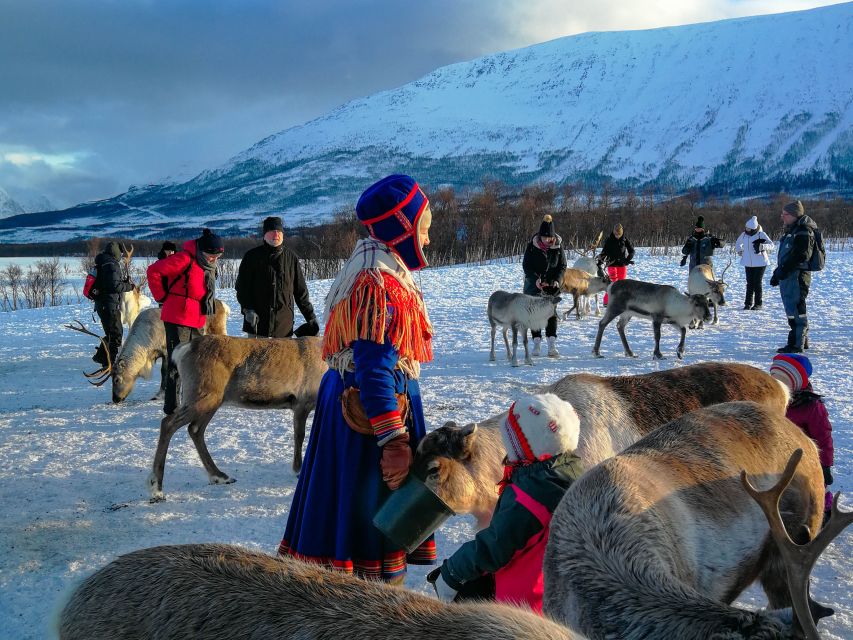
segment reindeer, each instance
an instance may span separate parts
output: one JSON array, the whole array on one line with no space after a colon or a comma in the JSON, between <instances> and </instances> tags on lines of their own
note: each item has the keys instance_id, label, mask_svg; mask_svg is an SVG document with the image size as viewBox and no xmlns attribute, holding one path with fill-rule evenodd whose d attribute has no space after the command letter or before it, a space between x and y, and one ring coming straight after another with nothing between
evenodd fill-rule
<instances>
[{"instance_id":1,"label":"reindeer","mask_svg":"<svg viewBox=\"0 0 853 640\"><path fill-rule=\"evenodd\" d=\"M821 529L824 485L816 445L796 426L777 412L751 402L734 402L696 410L656 430L621 453L586 472L567 492L553 515L544 562L544 614L594 639L677 638L681 639L803 638L798 623L791 624L786 611L747 611L730 605L756 577L761 581L771 609L793 606L807 638L819 638L809 609L820 617L832 611L808 600L808 576L815 560L830 541L853 520L853 513L840 514L835 507L829 525L811 544L803 547L791 543L788 532L803 543ZM755 492L746 476L766 484L782 477L768 492Z\"/></svg>"},{"instance_id":2,"label":"reindeer","mask_svg":"<svg viewBox=\"0 0 853 640\"><path fill-rule=\"evenodd\" d=\"M583 249L578 249L574 242L570 243L569 251L576 253L579 257L573 262L572 268L577 269L586 273L593 277L604 278L607 274L601 261L595 258L595 253L599 247L603 236L603 231L599 233L594 242ZM581 295L583 313L589 315L592 311L592 302L595 302L595 315L600 317L601 313L597 292L590 298L586 295Z\"/></svg>"},{"instance_id":3,"label":"reindeer","mask_svg":"<svg viewBox=\"0 0 853 640\"><path fill-rule=\"evenodd\" d=\"M122 322L130 331L134 322L139 315L141 311L149 307L152 303L151 298L142 293L137 286L133 290L122 293L121 304L121 314Z\"/></svg>"},{"instance_id":4,"label":"reindeer","mask_svg":"<svg viewBox=\"0 0 853 640\"><path fill-rule=\"evenodd\" d=\"M302 463L302 449L307 418L315 405L321 379L328 368L321 355L321 337L313 337L258 340L218 335L205 335L177 346L173 352L181 383L181 403L175 412L162 420L158 442L147 484L153 501L163 500L162 486L167 451L171 438L180 427L186 425L211 484L228 484L236 481L218 468L209 453L204 438L206 428L220 406L229 403L252 409L288 408L294 413L294 454L292 469L298 473Z\"/></svg>"},{"instance_id":5,"label":"reindeer","mask_svg":"<svg viewBox=\"0 0 853 640\"><path fill-rule=\"evenodd\" d=\"M444 604L437 599L377 581L370 581L287 557L275 557L234 546L217 544L190 544L147 548L121 556L86 579L73 593L60 614L58 633L60 640L145 640L152 638L175 640L196 637L208 640L230 640L240 638L265 638L287 640L374 640L378 638L464 640L584 640L580 635L526 610L493 603Z\"/></svg>"},{"instance_id":6,"label":"reindeer","mask_svg":"<svg viewBox=\"0 0 853 640\"><path fill-rule=\"evenodd\" d=\"M168 368L165 333L158 306L142 310L124 342L111 371L112 375L112 402L117 403L124 401L131 392L138 377L149 379L156 359L161 359L161 382L159 391L151 400L161 399L165 389L165 384ZM226 335L226 323L231 310L223 301L215 299L215 315L207 317L203 330L203 334Z\"/></svg>"},{"instance_id":7,"label":"reindeer","mask_svg":"<svg viewBox=\"0 0 853 640\"><path fill-rule=\"evenodd\" d=\"M625 356L636 357L630 348L625 333L625 327L634 316L652 319L655 343L654 359L665 359L660 350L661 325L672 324L679 328L681 336L676 353L678 359L683 359L687 327L693 319L710 321L711 317L708 300L704 295L684 295L672 286L655 284L629 279L613 282L608 289L609 301L605 315L599 323L598 331L592 353L597 357L602 357L599 352L604 330L608 324L618 317L617 328L623 345Z\"/></svg>"},{"instance_id":8,"label":"reindeer","mask_svg":"<svg viewBox=\"0 0 853 640\"><path fill-rule=\"evenodd\" d=\"M624 376L599 376L585 373L568 375L540 391L553 393L573 405L580 420L580 435L577 453L588 468L624 449L663 424L701 407L736 400L754 400L780 415L784 415L789 399L788 389L764 371L744 364L708 362L640 375ZM427 434L420 442L414 458L413 473L424 481L457 513L473 513L481 529L489 524L497 499L497 486L503 475L504 448L499 428L506 417L505 412L474 424L458 427L453 421Z\"/></svg>"},{"instance_id":9,"label":"reindeer","mask_svg":"<svg viewBox=\"0 0 853 640\"><path fill-rule=\"evenodd\" d=\"M606 290L611 282L609 276L605 274L598 276L591 276L584 271L573 268L568 268L564 273L561 285L561 290L571 294L573 299L573 306L562 315L565 321L570 315L572 310L576 310L576 318L579 320L581 316L581 309L578 301L584 296L591 295L596 298L597 294Z\"/></svg>"},{"instance_id":10,"label":"reindeer","mask_svg":"<svg viewBox=\"0 0 853 640\"><path fill-rule=\"evenodd\" d=\"M713 309L713 324L717 324L718 320L717 306L726 306L724 294L728 285L724 281L725 273L732 264L731 257L718 280L714 279L713 266L706 264L701 264L694 267L690 272L688 280L688 295L705 295ZM704 328L704 321L691 324L691 328Z\"/></svg>"},{"instance_id":11,"label":"reindeer","mask_svg":"<svg viewBox=\"0 0 853 640\"><path fill-rule=\"evenodd\" d=\"M519 366L517 355L518 333L522 333L526 365L534 365L528 349L527 329L538 330L544 329L549 318L556 315L556 307L561 300L560 296L533 296L520 293L510 293L500 290L494 292L488 300L487 313L491 329L490 361L495 361L495 338L497 326L501 326L508 359L513 367ZM513 337L513 346L511 352L506 332L511 328Z\"/></svg>"}]
</instances>

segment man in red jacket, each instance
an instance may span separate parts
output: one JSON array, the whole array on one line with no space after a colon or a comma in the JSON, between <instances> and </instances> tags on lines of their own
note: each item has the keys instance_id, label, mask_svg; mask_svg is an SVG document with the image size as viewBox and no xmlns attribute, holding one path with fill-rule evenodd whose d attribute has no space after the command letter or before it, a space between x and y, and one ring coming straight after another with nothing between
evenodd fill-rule
<instances>
[{"instance_id":1,"label":"man in red jacket","mask_svg":"<svg viewBox=\"0 0 853 640\"><path fill-rule=\"evenodd\" d=\"M214 314L216 262L224 251L224 240L209 229L204 229L201 237L184 243L181 251L151 264L147 270L149 287L156 301L162 305L161 316L165 328L168 365L164 407L164 414L171 415L177 406L178 372L172 360L173 349L179 344L200 336L206 320L206 316Z\"/></svg>"}]
</instances>

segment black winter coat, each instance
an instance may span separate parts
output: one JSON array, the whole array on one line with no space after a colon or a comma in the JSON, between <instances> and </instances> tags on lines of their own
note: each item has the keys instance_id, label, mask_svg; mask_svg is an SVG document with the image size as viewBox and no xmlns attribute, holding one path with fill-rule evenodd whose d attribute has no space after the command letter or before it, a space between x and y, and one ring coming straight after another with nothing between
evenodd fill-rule
<instances>
[{"instance_id":1,"label":"black winter coat","mask_svg":"<svg viewBox=\"0 0 853 640\"><path fill-rule=\"evenodd\" d=\"M607 266L625 266L633 259L635 251L633 245L627 238L624 233L619 239L612 232L609 237L605 240L600 256L606 262Z\"/></svg>"},{"instance_id":2,"label":"black winter coat","mask_svg":"<svg viewBox=\"0 0 853 640\"><path fill-rule=\"evenodd\" d=\"M283 245L274 248L266 243L249 250L244 256L240 264L235 288L238 302L243 310L252 309L259 315L257 334L277 338L290 336L293 332L294 316L294 299L306 322L316 321L315 315L303 274L296 255ZM253 332L252 327L244 320L243 331L249 333Z\"/></svg>"},{"instance_id":3,"label":"black winter coat","mask_svg":"<svg viewBox=\"0 0 853 640\"><path fill-rule=\"evenodd\" d=\"M539 248L534 241L538 236L533 236L527 246L523 259L522 266L525 277L523 293L530 295L553 294L558 292L560 288L547 288L540 291L536 286L536 280L540 279L547 283L556 282L560 283L567 267L566 257L562 245L562 240L560 236L556 236L557 240L554 246L546 251Z\"/></svg>"},{"instance_id":4,"label":"black winter coat","mask_svg":"<svg viewBox=\"0 0 853 640\"><path fill-rule=\"evenodd\" d=\"M134 285L126 276L118 260L110 253L104 251L95 257L96 277L94 288L97 292L95 299L96 304L102 307L120 307L122 293L133 290Z\"/></svg>"}]
</instances>

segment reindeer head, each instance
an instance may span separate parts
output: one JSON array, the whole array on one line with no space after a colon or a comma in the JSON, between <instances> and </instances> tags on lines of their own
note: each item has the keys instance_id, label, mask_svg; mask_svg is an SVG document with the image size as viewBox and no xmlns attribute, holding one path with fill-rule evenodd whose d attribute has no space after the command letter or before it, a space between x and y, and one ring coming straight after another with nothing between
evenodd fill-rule
<instances>
[{"instance_id":1,"label":"reindeer head","mask_svg":"<svg viewBox=\"0 0 853 640\"><path fill-rule=\"evenodd\" d=\"M692 316L697 320L704 322L709 322L713 319L713 315L710 309L710 305L707 296L699 294L689 295L688 293L692 306Z\"/></svg>"},{"instance_id":2,"label":"reindeer head","mask_svg":"<svg viewBox=\"0 0 853 640\"><path fill-rule=\"evenodd\" d=\"M706 280L711 291L710 295L715 303L720 306L725 306L726 303L724 295L727 288L727 283L725 283L724 278L726 272L732 264L732 258L730 257L726 266L720 276L720 280Z\"/></svg>"},{"instance_id":3,"label":"reindeer head","mask_svg":"<svg viewBox=\"0 0 853 640\"><path fill-rule=\"evenodd\" d=\"M416 452L412 468L414 475L419 478L453 509L463 513L475 488L472 476L466 466L470 461L477 442L477 424L471 424L459 427L454 421L450 421L426 435L420 442Z\"/></svg>"}]
</instances>

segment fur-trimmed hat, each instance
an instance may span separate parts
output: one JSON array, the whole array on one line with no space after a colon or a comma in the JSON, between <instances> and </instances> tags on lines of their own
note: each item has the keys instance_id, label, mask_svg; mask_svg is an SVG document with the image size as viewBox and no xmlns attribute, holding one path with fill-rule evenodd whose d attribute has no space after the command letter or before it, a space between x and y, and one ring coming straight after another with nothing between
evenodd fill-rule
<instances>
[{"instance_id":1,"label":"fur-trimmed hat","mask_svg":"<svg viewBox=\"0 0 853 640\"><path fill-rule=\"evenodd\" d=\"M546 214L543 218L543 220L540 226L538 234L541 237L551 237L555 236L553 220L552 216L550 214Z\"/></svg>"},{"instance_id":2,"label":"fur-trimmed hat","mask_svg":"<svg viewBox=\"0 0 853 640\"><path fill-rule=\"evenodd\" d=\"M770 374L785 383L794 393L803 389L809 384L809 377L812 373L812 365L810 361L806 356L798 354L779 354L773 357L770 369Z\"/></svg>"},{"instance_id":3,"label":"fur-trimmed hat","mask_svg":"<svg viewBox=\"0 0 853 640\"><path fill-rule=\"evenodd\" d=\"M224 242L223 238L214 233L211 229L205 228L201 237L197 239L197 246L200 251L210 254L220 254L224 252Z\"/></svg>"},{"instance_id":4,"label":"fur-trimmed hat","mask_svg":"<svg viewBox=\"0 0 853 640\"><path fill-rule=\"evenodd\" d=\"M757 218L757 216L753 216L745 222L745 228L751 230L758 229L759 225Z\"/></svg>"},{"instance_id":5,"label":"fur-trimmed hat","mask_svg":"<svg viewBox=\"0 0 853 640\"><path fill-rule=\"evenodd\" d=\"M501 432L506 449L508 462L529 462L546 459L564 452L572 452L578 447L579 433L579 419L572 405L553 394L521 395L511 406L507 417L504 421Z\"/></svg>"},{"instance_id":6,"label":"fur-trimmed hat","mask_svg":"<svg viewBox=\"0 0 853 640\"><path fill-rule=\"evenodd\" d=\"M279 231L284 232L284 227L283 222L281 217L275 216L269 216L264 220L263 225L263 232L264 234L270 231Z\"/></svg>"},{"instance_id":7,"label":"fur-trimmed hat","mask_svg":"<svg viewBox=\"0 0 853 640\"><path fill-rule=\"evenodd\" d=\"M804 208L801 201L797 200L788 203L783 207L783 211L787 213L796 217L800 217L804 215Z\"/></svg>"},{"instance_id":8,"label":"fur-trimmed hat","mask_svg":"<svg viewBox=\"0 0 853 640\"><path fill-rule=\"evenodd\" d=\"M361 195L356 206L357 217L367 228L370 235L389 246L403 261L410 270L421 269L427 265L420 242L418 228L422 217L429 204L428 199L413 178L407 175L395 174L386 177L372 185Z\"/></svg>"}]
</instances>

